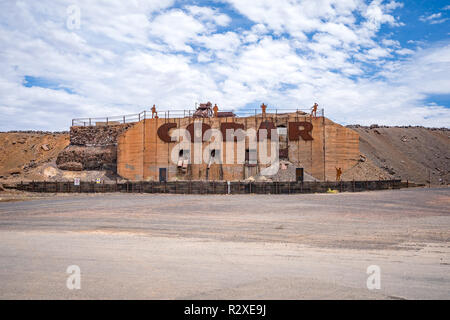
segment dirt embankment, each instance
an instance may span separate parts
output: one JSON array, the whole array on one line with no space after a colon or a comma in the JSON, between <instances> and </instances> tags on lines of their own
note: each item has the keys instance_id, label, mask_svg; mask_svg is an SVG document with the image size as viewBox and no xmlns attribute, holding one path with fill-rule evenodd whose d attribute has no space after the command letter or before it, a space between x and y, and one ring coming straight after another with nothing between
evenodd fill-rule
<instances>
[{"instance_id":1,"label":"dirt embankment","mask_svg":"<svg viewBox=\"0 0 450 320\"><path fill-rule=\"evenodd\" d=\"M114 180L117 176L111 176L110 172L97 170L83 171L72 171L60 170L56 164L56 160L59 154L69 146L70 142L70 136L68 132L57 133L28 131L26 132L0 132L0 183L27 181L38 180L57 181L70 181L77 177L85 181L94 181L98 178L105 180Z\"/></svg>"},{"instance_id":2,"label":"dirt embankment","mask_svg":"<svg viewBox=\"0 0 450 320\"><path fill-rule=\"evenodd\" d=\"M42 179L39 174L34 174L35 170L43 165L53 162L57 156L69 143L70 138L68 133L54 133L32 132L10 132L6 133L0 133L0 179L6 179L10 180L16 178Z\"/></svg>"},{"instance_id":3,"label":"dirt embankment","mask_svg":"<svg viewBox=\"0 0 450 320\"><path fill-rule=\"evenodd\" d=\"M380 127L376 126L366 127L356 126L348 126L360 134L360 141L361 161L353 168L344 172L342 176L342 180L372 180L396 178L419 183L428 183L430 176L432 185L448 185L450 181L450 129L432 129L420 127ZM36 180L56 180L60 181L71 180L75 177L90 181L99 178L103 180L116 179L105 171L67 171L58 169L55 162L58 156L70 143L69 133L27 132L9 132L0 134L0 182L14 182Z\"/></svg>"},{"instance_id":4,"label":"dirt embankment","mask_svg":"<svg viewBox=\"0 0 450 320\"><path fill-rule=\"evenodd\" d=\"M360 150L362 155L372 164L377 168L381 169L384 174L388 174L395 178L399 178L419 183L428 183L431 176L431 184L436 185L446 185L450 183L450 130L446 129L434 129L419 127L379 127L375 125L370 127L350 126L353 130L358 132L360 136Z\"/></svg>"}]
</instances>

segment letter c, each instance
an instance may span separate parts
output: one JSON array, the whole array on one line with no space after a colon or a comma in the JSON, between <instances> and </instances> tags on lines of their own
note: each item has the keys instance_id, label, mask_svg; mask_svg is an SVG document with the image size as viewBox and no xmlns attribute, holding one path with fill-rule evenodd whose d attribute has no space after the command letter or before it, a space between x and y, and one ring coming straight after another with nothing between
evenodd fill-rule
<instances>
[{"instance_id":1,"label":"letter c","mask_svg":"<svg viewBox=\"0 0 450 320\"><path fill-rule=\"evenodd\" d=\"M168 143L173 142L169 134L170 129L178 127L176 123L165 123L158 128L157 133L160 139L163 141Z\"/></svg>"}]
</instances>

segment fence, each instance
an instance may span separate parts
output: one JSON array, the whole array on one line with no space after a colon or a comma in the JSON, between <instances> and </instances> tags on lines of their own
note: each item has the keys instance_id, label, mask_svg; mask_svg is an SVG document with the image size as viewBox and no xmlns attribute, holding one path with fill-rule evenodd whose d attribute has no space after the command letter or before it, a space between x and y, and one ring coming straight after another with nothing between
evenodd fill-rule
<instances>
[{"instance_id":1,"label":"fence","mask_svg":"<svg viewBox=\"0 0 450 320\"><path fill-rule=\"evenodd\" d=\"M72 119L72 126L85 126L112 125L138 122L145 119L152 119L152 111L143 111L137 114L133 114L107 117L87 118L80 118ZM174 118L192 118L195 110L167 110L158 112L158 117L163 119ZM303 114L311 114L311 109L275 109L273 110L267 110L267 116L275 116L287 113L293 113L295 112ZM262 116L259 109L255 109L253 110L240 110L236 111L232 110L226 110L234 113L238 117ZM324 116L324 110L320 109L317 113L317 116Z\"/></svg>"},{"instance_id":2,"label":"fence","mask_svg":"<svg viewBox=\"0 0 450 320\"><path fill-rule=\"evenodd\" d=\"M400 180L380 180L376 181L352 181L330 182L246 182L206 181L187 181L159 182L143 181L112 183L80 182L79 186L71 182L53 182L45 181L20 183L9 187L24 191L33 192L56 193L98 193L113 192L136 193L163 193L186 194L288 194L311 193L323 193L330 189L336 190L340 192L355 192L371 190L376 190L397 189L412 186L407 182L403 182Z\"/></svg>"}]
</instances>

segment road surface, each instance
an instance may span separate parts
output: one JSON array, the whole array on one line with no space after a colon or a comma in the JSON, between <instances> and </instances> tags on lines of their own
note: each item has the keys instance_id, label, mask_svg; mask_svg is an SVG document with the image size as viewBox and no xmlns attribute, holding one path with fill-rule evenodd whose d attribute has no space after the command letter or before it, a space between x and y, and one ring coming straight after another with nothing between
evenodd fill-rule
<instances>
[{"instance_id":1,"label":"road surface","mask_svg":"<svg viewBox=\"0 0 450 320\"><path fill-rule=\"evenodd\" d=\"M87 194L62 195L17 202L0 202L0 299L450 299L450 188L434 189L414 189L336 194L264 195ZM80 289L69 290L66 283L69 275L66 271L72 264L81 268ZM374 283L379 279L380 289L367 289L367 278L377 276ZM367 274L367 268L374 265L379 268L380 274Z\"/></svg>"}]
</instances>

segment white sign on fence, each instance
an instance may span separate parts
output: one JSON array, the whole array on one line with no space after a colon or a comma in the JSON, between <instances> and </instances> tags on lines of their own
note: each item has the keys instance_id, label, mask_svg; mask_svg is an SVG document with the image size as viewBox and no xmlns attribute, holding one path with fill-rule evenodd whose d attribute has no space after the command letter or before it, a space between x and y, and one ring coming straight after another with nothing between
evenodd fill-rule
<instances>
[{"instance_id":1,"label":"white sign on fence","mask_svg":"<svg viewBox=\"0 0 450 320\"><path fill-rule=\"evenodd\" d=\"M75 186L79 186L80 184L80 178L74 178L74 184Z\"/></svg>"}]
</instances>

